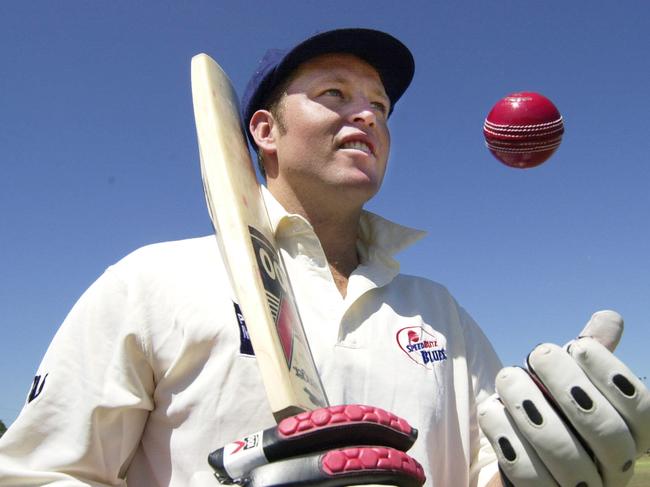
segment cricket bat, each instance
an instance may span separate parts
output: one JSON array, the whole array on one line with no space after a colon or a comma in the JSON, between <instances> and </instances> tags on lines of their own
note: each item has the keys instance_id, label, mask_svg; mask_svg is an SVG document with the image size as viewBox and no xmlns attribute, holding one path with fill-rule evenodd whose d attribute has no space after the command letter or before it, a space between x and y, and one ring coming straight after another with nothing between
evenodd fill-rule
<instances>
[{"instance_id":1,"label":"cricket bat","mask_svg":"<svg viewBox=\"0 0 650 487\"><path fill-rule=\"evenodd\" d=\"M275 244L273 233L244 133L237 96L228 77L216 62L206 54L197 54L191 60L191 75L192 95L205 197L221 253L238 303L242 311L272 411L276 421L303 411L327 406L328 402L309 347L282 257Z\"/></svg>"}]
</instances>

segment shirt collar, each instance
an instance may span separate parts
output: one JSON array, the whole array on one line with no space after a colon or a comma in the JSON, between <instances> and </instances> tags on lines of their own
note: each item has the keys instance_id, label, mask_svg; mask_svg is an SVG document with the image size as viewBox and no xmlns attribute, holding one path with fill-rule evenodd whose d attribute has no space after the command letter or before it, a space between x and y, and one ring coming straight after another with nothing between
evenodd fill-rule
<instances>
[{"instance_id":1,"label":"shirt collar","mask_svg":"<svg viewBox=\"0 0 650 487\"><path fill-rule=\"evenodd\" d=\"M426 232L397 224L369 211L364 210L360 218L358 248L362 262L369 260L377 252L387 256L391 256L413 244L425 236ZM286 227L285 220L300 221L311 228L309 222L301 216L289 214L263 184L261 189L274 235L278 236L278 229Z\"/></svg>"}]
</instances>

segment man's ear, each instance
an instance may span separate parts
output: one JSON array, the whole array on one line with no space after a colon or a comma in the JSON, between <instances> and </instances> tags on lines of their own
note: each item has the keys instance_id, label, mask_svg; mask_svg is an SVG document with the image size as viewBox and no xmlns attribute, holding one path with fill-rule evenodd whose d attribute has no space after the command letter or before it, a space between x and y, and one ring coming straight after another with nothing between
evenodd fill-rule
<instances>
[{"instance_id":1,"label":"man's ear","mask_svg":"<svg viewBox=\"0 0 650 487\"><path fill-rule=\"evenodd\" d=\"M257 110L252 116L249 123L249 129L257 146L265 156L268 155L275 154L276 150L275 141L275 133L273 129L275 122L273 115L268 110Z\"/></svg>"}]
</instances>

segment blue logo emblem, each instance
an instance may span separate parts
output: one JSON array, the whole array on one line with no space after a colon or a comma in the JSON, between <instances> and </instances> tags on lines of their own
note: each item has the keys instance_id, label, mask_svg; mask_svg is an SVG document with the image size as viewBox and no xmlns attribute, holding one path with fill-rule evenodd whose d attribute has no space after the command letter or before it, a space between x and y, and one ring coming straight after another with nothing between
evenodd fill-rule
<instances>
[{"instance_id":1,"label":"blue logo emblem","mask_svg":"<svg viewBox=\"0 0 650 487\"><path fill-rule=\"evenodd\" d=\"M406 355L412 360L418 364L428 369L433 369L436 363L445 361L447 360L446 343L446 338L441 334L431 331L426 330L423 326L411 326L400 329L396 334L396 339L399 346Z\"/></svg>"}]
</instances>

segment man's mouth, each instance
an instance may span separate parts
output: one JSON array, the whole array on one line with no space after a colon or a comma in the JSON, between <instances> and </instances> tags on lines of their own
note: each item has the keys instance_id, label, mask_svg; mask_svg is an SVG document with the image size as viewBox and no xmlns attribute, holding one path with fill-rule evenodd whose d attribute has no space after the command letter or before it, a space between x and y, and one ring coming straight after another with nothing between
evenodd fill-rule
<instances>
[{"instance_id":1,"label":"man's mouth","mask_svg":"<svg viewBox=\"0 0 650 487\"><path fill-rule=\"evenodd\" d=\"M341 147L343 149L350 149L359 150L369 155L373 155L373 152L371 148L367 143L360 141L349 141L342 144Z\"/></svg>"}]
</instances>

